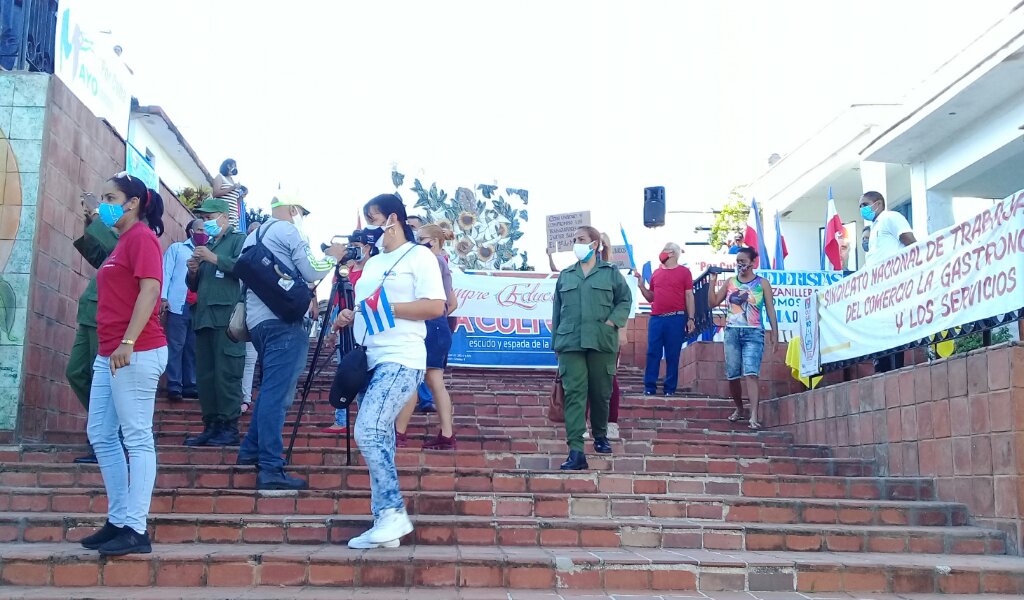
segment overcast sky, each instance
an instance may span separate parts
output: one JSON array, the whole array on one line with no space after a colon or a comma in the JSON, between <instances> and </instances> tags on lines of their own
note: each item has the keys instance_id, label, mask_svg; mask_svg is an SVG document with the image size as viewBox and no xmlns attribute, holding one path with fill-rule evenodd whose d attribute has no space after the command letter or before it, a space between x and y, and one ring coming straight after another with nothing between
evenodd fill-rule
<instances>
[{"instance_id":1,"label":"overcast sky","mask_svg":"<svg viewBox=\"0 0 1024 600\"><path fill-rule=\"evenodd\" d=\"M136 75L133 92L143 104L162 105L212 172L227 155L239 160L240 180L250 188L250 203L266 208L278 183L300 192L315 216L307 231L314 242L353 229L357 209L374 194L391 191L390 170L394 161L409 185L416 176L448 190L491 183L530 190L530 221L524 241L534 266L545 266L543 214L591 209L599 229L615 231L621 219L647 259L676 234L664 229L649 235L642 231L642 187L665 185L669 210L717 208L732 187L749 182L766 168L769 154L788 152L851 104L897 101L1008 11L1017 0L941 1L937 0L611 1L590 0L290 2L255 0L90 0L97 22L112 29Z\"/></svg>"}]
</instances>

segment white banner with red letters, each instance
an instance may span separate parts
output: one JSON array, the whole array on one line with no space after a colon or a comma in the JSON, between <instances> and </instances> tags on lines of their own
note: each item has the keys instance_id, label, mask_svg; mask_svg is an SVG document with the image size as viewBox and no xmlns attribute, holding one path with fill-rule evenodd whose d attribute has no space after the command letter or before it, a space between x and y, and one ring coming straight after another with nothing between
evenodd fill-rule
<instances>
[{"instance_id":1,"label":"white banner with red letters","mask_svg":"<svg viewBox=\"0 0 1024 600\"><path fill-rule=\"evenodd\" d=\"M1009 313L1024 306L1021 277L1024 273L1024 194L1022 190L968 220L937 232L892 256L873 263L824 290L820 297L819 316L821 363L830 363L857 358L917 341L960 325Z\"/></svg>"},{"instance_id":2,"label":"white banner with red letters","mask_svg":"<svg viewBox=\"0 0 1024 600\"><path fill-rule=\"evenodd\" d=\"M490 275L486 272L463 272L453 268L452 273L453 289L457 297L458 306L451 314L455 317L481 317L510 319L551 320L557 278L557 274L536 278ZM639 295L635 276L623 274L632 291L633 303L629 317L635 316Z\"/></svg>"}]
</instances>

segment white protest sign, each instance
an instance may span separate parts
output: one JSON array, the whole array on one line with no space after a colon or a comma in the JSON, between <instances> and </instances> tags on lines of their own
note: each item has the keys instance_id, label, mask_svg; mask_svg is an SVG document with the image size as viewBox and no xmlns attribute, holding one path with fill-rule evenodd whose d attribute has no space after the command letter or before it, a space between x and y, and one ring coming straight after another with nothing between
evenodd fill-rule
<instances>
[{"instance_id":1,"label":"white protest sign","mask_svg":"<svg viewBox=\"0 0 1024 600\"><path fill-rule=\"evenodd\" d=\"M559 251L571 250L573 245L576 231L580 226L589 226L591 222L589 210L584 212L567 213L548 215L546 219L548 248L554 248Z\"/></svg>"},{"instance_id":2,"label":"white protest sign","mask_svg":"<svg viewBox=\"0 0 1024 600\"><path fill-rule=\"evenodd\" d=\"M818 325L818 295L815 291L801 300L799 337L800 341L800 377L814 377L820 373L820 339Z\"/></svg>"}]
</instances>

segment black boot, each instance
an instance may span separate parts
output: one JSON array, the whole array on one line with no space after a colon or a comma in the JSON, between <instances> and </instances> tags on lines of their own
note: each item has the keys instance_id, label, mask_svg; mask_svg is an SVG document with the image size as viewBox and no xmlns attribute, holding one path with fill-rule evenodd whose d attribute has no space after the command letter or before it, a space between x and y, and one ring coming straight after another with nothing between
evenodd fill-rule
<instances>
[{"instance_id":1,"label":"black boot","mask_svg":"<svg viewBox=\"0 0 1024 600\"><path fill-rule=\"evenodd\" d=\"M207 440L206 445L211 446L236 446L240 444L239 433L237 427L237 421L217 420L215 423L215 433Z\"/></svg>"},{"instance_id":2,"label":"black boot","mask_svg":"<svg viewBox=\"0 0 1024 600\"><path fill-rule=\"evenodd\" d=\"M283 469L273 471L259 471L257 481L257 489L264 490L303 490L308 488L308 484L304 479L288 476Z\"/></svg>"},{"instance_id":3,"label":"black boot","mask_svg":"<svg viewBox=\"0 0 1024 600\"><path fill-rule=\"evenodd\" d=\"M196 437L188 436L184 442L184 445L191 447L197 447L210 445L209 442L212 437L216 434L218 429L217 425L217 421L209 418L204 418L205 428L203 432Z\"/></svg>"},{"instance_id":4,"label":"black boot","mask_svg":"<svg viewBox=\"0 0 1024 600\"><path fill-rule=\"evenodd\" d=\"M607 437L595 437L594 442L594 448L597 453L602 454L612 454L612 448Z\"/></svg>"},{"instance_id":5,"label":"black boot","mask_svg":"<svg viewBox=\"0 0 1024 600\"><path fill-rule=\"evenodd\" d=\"M570 450L567 460L559 466L561 470L585 470L590 469L583 451Z\"/></svg>"}]
</instances>

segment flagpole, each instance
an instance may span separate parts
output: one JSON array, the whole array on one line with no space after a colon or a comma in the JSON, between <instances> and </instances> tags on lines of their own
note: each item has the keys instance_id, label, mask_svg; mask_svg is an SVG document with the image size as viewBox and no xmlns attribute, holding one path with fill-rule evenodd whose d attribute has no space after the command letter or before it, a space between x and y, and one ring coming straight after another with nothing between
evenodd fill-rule
<instances>
[{"instance_id":1,"label":"flagpole","mask_svg":"<svg viewBox=\"0 0 1024 600\"><path fill-rule=\"evenodd\" d=\"M825 210L824 230L827 231L829 202L833 200L832 187L830 184L828 190L828 199L826 203ZM820 270L825 271L825 250L826 240L824 240L824 236L821 236L820 263Z\"/></svg>"}]
</instances>

